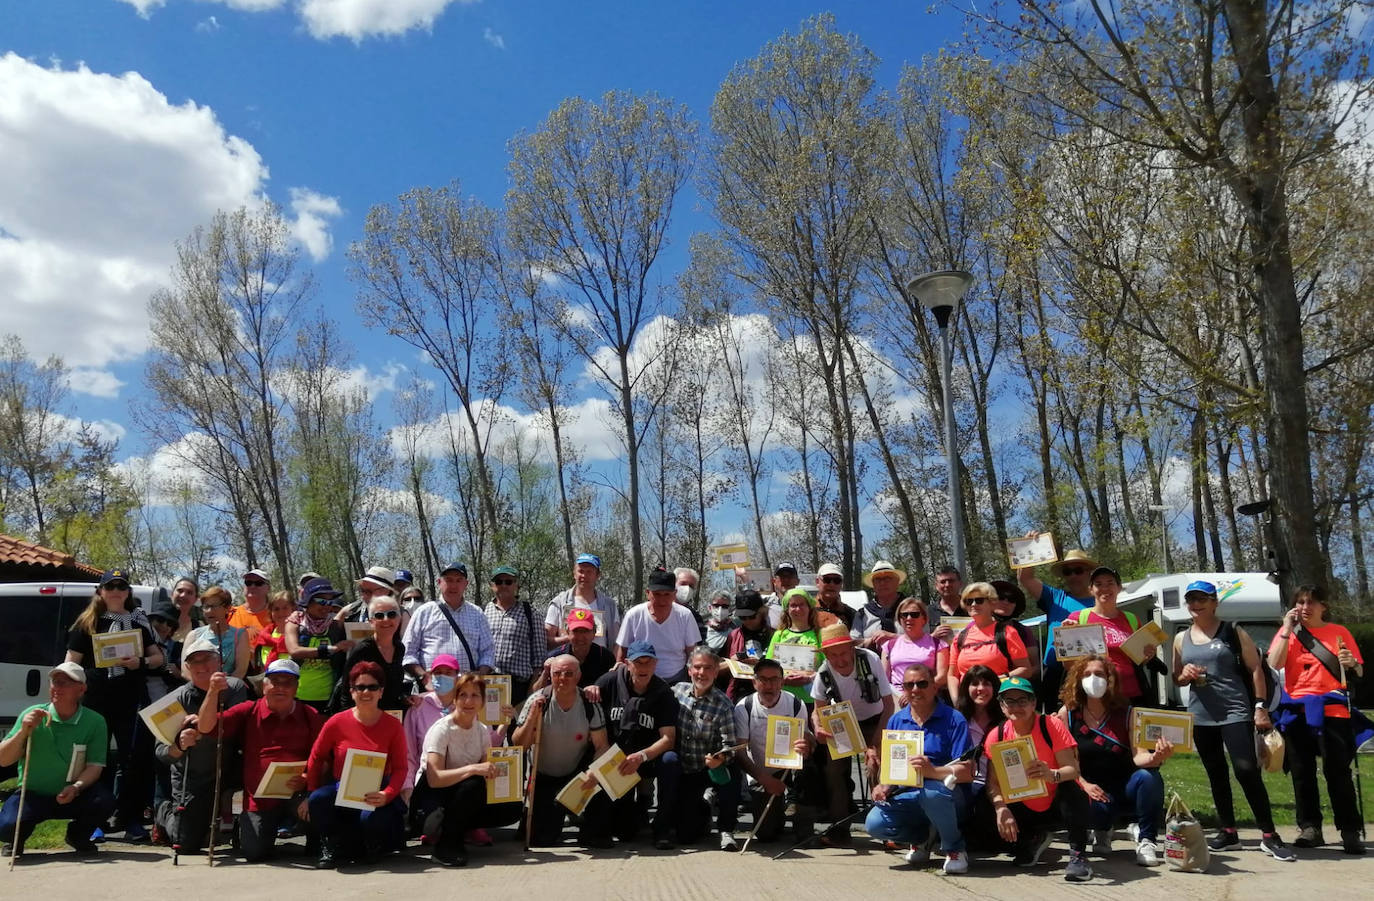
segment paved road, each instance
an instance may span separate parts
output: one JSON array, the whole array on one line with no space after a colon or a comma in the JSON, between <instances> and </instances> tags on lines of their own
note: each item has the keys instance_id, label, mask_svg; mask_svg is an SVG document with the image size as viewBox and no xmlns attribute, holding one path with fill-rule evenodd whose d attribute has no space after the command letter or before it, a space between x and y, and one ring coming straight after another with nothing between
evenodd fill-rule
<instances>
[{"instance_id":1,"label":"paved road","mask_svg":"<svg viewBox=\"0 0 1374 901\"><path fill-rule=\"evenodd\" d=\"M63 851L31 852L11 873L0 868L0 895L7 899L120 899L186 897L168 894L178 885L207 887L215 898L270 897L279 899L408 897L422 901L454 892L481 892L478 897L568 901L611 898L646 899L848 899L860 894L892 899L934 891L952 898L1040 901L1113 897L1139 901L1260 897L1290 901L1368 901L1374 881L1374 855L1352 859L1333 848L1307 851L1297 863L1281 864L1254 850L1216 855L1207 874L1188 874L1138 867L1123 836L1110 861L1092 860L1097 876L1090 884L1068 884L1060 877L1065 848L1057 843L1046 855L1047 864L1029 873L1013 868L1008 858L973 860L969 875L945 878L936 865L917 870L856 834L854 849L806 850L775 861L751 851L744 855L705 850L658 852L646 848L585 855L570 848L524 852L503 829L494 848L470 848L471 864L464 870L446 870L417 855L397 856L371 869L348 868L335 872L316 872L302 853L289 853L272 865L249 865L222 858L211 872L203 854L172 867L169 851L109 842L96 860L79 860ZM1259 834L1242 832L1251 849ZM757 846L771 856L780 846Z\"/></svg>"}]
</instances>

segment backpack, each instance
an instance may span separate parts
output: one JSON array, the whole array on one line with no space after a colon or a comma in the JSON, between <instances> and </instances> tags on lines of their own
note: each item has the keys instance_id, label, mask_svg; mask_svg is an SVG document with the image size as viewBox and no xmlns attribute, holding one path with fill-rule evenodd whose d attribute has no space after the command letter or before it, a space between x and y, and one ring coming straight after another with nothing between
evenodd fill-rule
<instances>
[{"instance_id":1,"label":"backpack","mask_svg":"<svg viewBox=\"0 0 1374 901\"><path fill-rule=\"evenodd\" d=\"M1214 638L1221 638L1228 646L1233 654L1237 670L1241 675L1252 704L1258 701L1263 700L1266 710L1272 710L1276 708L1281 694L1278 688L1278 682L1276 673L1256 647L1256 651L1260 658L1260 664L1265 682L1265 698L1259 699L1254 696L1253 680L1249 677L1250 671L1244 662L1242 646L1237 627L1229 621L1223 621Z\"/></svg>"},{"instance_id":2,"label":"backpack","mask_svg":"<svg viewBox=\"0 0 1374 901\"><path fill-rule=\"evenodd\" d=\"M1012 661L1007 644L1006 636L1007 622L997 621L994 627L994 638L997 649L1006 662L1009 672L1012 665ZM972 625L965 627L956 638L956 644L961 655L964 650L968 633Z\"/></svg>"},{"instance_id":3,"label":"backpack","mask_svg":"<svg viewBox=\"0 0 1374 901\"><path fill-rule=\"evenodd\" d=\"M1047 726L1047 715L1043 714L1037 714L1037 724L1047 746L1053 751L1053 741ZM1010 720L1004 720L998 727L998 740L1003 741L1007 740L1006 731L1008 727L1012 725Z\"/></svg>"},{"instance_id":4,"label":"backpack","mask_svg":"<svg viewBox=\"0 0 1374 901\"><path fill-rule=\"evenodd\" d=\"M881 696L878 682L866 655L859 650L855 650L855 674L861 697L867 703L878 703ZM833 704L842 700L835 677L827 661L817 670L828 697Z\"/></svg>"}]
</instances>

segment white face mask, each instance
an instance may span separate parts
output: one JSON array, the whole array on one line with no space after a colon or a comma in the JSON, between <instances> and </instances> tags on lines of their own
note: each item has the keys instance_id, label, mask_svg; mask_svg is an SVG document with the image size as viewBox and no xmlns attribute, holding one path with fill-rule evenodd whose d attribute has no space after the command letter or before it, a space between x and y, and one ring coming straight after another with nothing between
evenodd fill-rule
<instances>
[{"instance_id":1,"label":"white face mask","mask_svg":"<svg viewBox=\"0 0 1374 901\"><path fill-rule=\"evenodd\" d=\"M1081 685L1085 693L1091 698L1097 699L1101 698L1105 695L1108 685L1107 680L1104 676L1096 675L1091 675L1084 677L1081 681Z\"/></svg>"},{"instance_id":2,"label":"white face mask","mask_svg":"<svg viewBox=\"0 0 1374 901\"><path fill-rule=\"evenodd\" d=\"M676 599L678 603L685 605L690 604L694 594L694 590L691 586L685 585L681 585L676 587Z\"/></svg>"}]
</instances>

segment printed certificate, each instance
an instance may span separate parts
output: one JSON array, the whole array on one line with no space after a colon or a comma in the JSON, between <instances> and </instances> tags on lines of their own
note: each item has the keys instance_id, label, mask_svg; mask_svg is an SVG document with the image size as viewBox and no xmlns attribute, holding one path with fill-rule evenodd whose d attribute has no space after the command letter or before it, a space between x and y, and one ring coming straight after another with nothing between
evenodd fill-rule
<instances>
[{"instance_id":1,"label":"printed certificate","mask_svg":"<svg viewBox=\"0 0 1374 901\"><path fill-rule=\"evenodd\" d=\"M173 745L184 721L188 714L178 699L178 692L170 692L157 701L140 711L140 717L157 739L164 744Z\"/></svg>"},{"instance_id":2,"label":"printed certificate","mask_svg":"<svg viewBox=\"0 0 1374 901\"><path fill-rule=\"evenodd\" d=\"M339 780L339 787L334 805L367 811L375 809L363 799L369 793L379 791L386 771L387 754L355 748L350 748L346 754L343 770Z\"/></svg>"},{"instance_id":3,"label":"printed certificate","mask_svg":"<svg viewBox=\"0 0 1374 901\"><path fill-rule=\"evenodd\" d=\"M766 722L765 767L772 769L801 769L803 764L802 756L793 747L793 743L805 735L803 718L769 715Z\"/></svg>"},{"instance_id":4,"label":"printed certificate","mask_svg":"<svg viewBox=\"0 0 1374 901\"><path fill-rule=\"evenodd\" d=\"M1052 534L1045 532L1033 537L1008 539L1006 543L1009 563L1012 569L1029 568L1056 562L1058 558Z\"/></svg>"},{"instance_id":5,"label":"printed certificate","mask_svg":"<svg viewBox=\"0 0 1374 901\"><path fill-rule=\"evenodd\" d=\"M1077 659L1092 654L1106 655L1107 649L1103 625L1099 624L1059 625L1054 629L1054 645L1057 658L1062 661Z\"/></svg>"},{"instance_id":6,"label":"printed certificate","mask_svg":"<svg viewBox=\"0 0 1374 901\"><path fill-rule=\"evenodd\" d=\"M1142 664L1146 661L1145 650L1150 647L1156 647L1168 641L1168 637L1164 630L1153 620L1146 620L1140 628L1121 644L1120 649L1130 657L1136 664Z\"/></svg>"},{"instance_id":7,"label":"printed certificate","mask_svg":"<svg viewBox=\"0 0 1374 901\"><path fill-rule=\"evenodd\" d=\"M810 646L793 644L780 644L774 646L772 650L772 656L787 672L815 672L817 665L816 660L819 653L819 648Z\"/></svg>"},{"instance_id":8,"label":"printed certificate","mask_svg":"<svg viewBox=\"0 0 1374 901\"><path fill-rule=\"evenodd\" d=\"M143 634L140 628L113 632L97 633L91 636L95 667L100 668L107 668L120 665L120 659L139 657L143 654Z\"/></svg>"},{"instance_id":9,"label":"printed certificate","mask_svg":"<svg viewBox=\"0 0 1374 901\"><path fill-rule=\"evenodd\" d=\"M519 747L493 747L487 751L487 761L496 766L496 774L486 780L486 800L488 804L497 804L522 801L523 797L523 781L522 777L524 748Z\"/></svg>"},{"instance_id":10,"label":"printed certificate","mask_svg":"<svg viewBox=\"0 0 1374 901\"><path fill-rule=\"evenodd\" d=\"M290 799L294 794L286 785L293 777L304 776L307 766L307 760L291 761L273 762L269 764L253 794L256 799Z\"/></svg>"},{"instance_id":11,"label":"printed certificate","mask_svg":"<svg viewBox=\"0 0 1374 901\"><path fill-rule=\"evenodd\" d=\"M742 679L752 679L754 674L752 665L732 658L726 658L726 664L733 678Z\"/></svg>"},{"instance_id":12,"label":"printed certificate","mask_svg":"<svg viewBox=\"0 0 1374 901\"><path fill-rule=\"evenodd\" d=\"M617 744L613 744L590 765L590 769L600 786L611 800L617 800L637 785L640 780L638 772L627 775L620 773L619 766L627 757Z\"/></svg>"},{"instance_id":13,"label":"printed certificate","mask_svg":"<svg viewBox=\"0 0 1374 901\"><path fill-rule=\"evenodd\" d=\"M989 750L989 759L994 769L1003 798L1006 802L1024 801L1049 796L1049 790L1044 780L1030 778L1025 770L1032 760L1038 759L1032 739L1028 736L995 743Z\"/></svg>"},{"instance_id":14,"label":"printed certificate","mask_svg":"<svg viewBox=\"0 0 1374 901\"><path fill-rule=\"evenodd\" d=\"M816 709L819 726L831 733L832 738L826 742L832 759L840 759L861 753L867 746L861 731L851 702L845 701Z\"/></svg>"},{"instance_id":15,"label":"printed certificate","mask_svg":"<svg viewBox=\"0 0 1374 901\"><path fill-rule=\"evenodd\" d=\"M347 621L343 623L346 640L357 642L367 638L371 638L375 636L375 630L371 623L364 622Z\"/></svg>"},{"instance_id":16,"label":"printed certificate","mask_svg":"<svg viewBox=\"0 0 1374 901\"><path fill-rule=\"evenodd\" d=\"M1167 739L1178 752L1194 752L1193 735L1194 718L1192 714L1185 711L1177 711L1146 708L1134 708L1132 714L1132 728L1133 744L1136 749L1154 750L1159 739Z\"/></svg>"},{"instance_id":17,"label":"printed certificate","mask_svg":"<svg viewBox=\"0 0 1374 901\"><path fill-rule=\"evenodd\" d=\"M478 719L487 726L502 725L510 721L502 715L502 708L511 706L512 682L510 675L493 675L482 677L485 684L485 699L483 707L479 710Z\"/></svg>"},{"instance_id":18,"label":"printed certificate","mask_svg":"<svg viewBox=\"0 0 1374 901\"><path fill-rule=\"evenodd\" d=\"M73 744L71 757L65 781L68 783L75 782L86 767L88 746L84 744Z\"/></svg>"},{"instance_id":19,"label":"printed certificate","mask_svg":"<svg viewBox=\"0 0 1374 901\"><path fill-rule=\"evenodd\" d=\"M973 619L970 617L942 615L936 625L948 625L952 633L951 641L966 628L973 623Z\"/></svg>"},{"instance_id":20,"label":"printed certificate","mask_svg":"<svg viewBox=\"0 0 1374 901\"><path fill-rule=\"evenodd\" d=\"M923 774L919 768L912 763L913 759L924 754L924 732L916 730L883 730L880 757L880 783L888 785L919 786L923 784Z\"/></svg>"},{"instance_id":21,"label":"printed certificate","mask_svg":"<svg viewBox=\"0 0 1374 901\"><path fill-rule=\"evenodd\" d=\"M576 774L564 788L556 795L556 801L575 815L580 815L594 796L602 790L599 782L593 781L589 787L585 787L584 783L585 771Z\"/></svg>"}]
</instances>

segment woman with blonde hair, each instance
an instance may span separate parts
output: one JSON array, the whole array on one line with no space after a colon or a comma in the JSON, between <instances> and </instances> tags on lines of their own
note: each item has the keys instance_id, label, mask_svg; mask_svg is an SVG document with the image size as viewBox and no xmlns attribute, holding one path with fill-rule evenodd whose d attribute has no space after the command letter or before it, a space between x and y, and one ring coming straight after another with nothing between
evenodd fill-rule
<instances>
[{"instance_id":1,"label":"woman with blonde hair","mask_svg":"<svg viewBox=\"0 0 1374 901\"><path fill-rule=\"evenodd\" d=\"M1018 632L1006 623L996 621L992 607L997 598L997 591L991 583L982 581L972 583L965 587L961 595L962 604L973 621L952 639L947 684L951 700L957 706L959 701L960 682L964 674L974 665L986 666L999 676L1005 676L1029 678L1031 670L1028 652Z\"/></svg>"},{"instance_id":2,"label":"woman with blonde hair","mask_svg":"<svg viewBox=\"0 0 1374 901\"><path fill-rule=\"evenodd\" d=\"M944 687L948 680L949 646L931 636L928 631L929 618L927 606L920 598L908 597L898 603L894 616L899 630L898 635L884 646L882 653L882 668L895 692L900 694L903 683L903 674L908 666L919 663L930 668L938 685Z\"/></svg>"}]
</instances>

